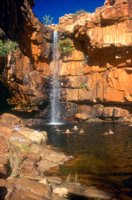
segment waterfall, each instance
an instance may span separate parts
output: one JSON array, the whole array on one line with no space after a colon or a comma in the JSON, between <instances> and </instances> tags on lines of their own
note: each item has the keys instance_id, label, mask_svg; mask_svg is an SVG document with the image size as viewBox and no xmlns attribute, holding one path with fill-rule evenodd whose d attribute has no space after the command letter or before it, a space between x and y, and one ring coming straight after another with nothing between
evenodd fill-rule
<instances>
[{"instance_id":1,"label":"waterfall","mask_svg":"<svg viewBox=\"0 0 132 200\"><path fill-rule=\"evenodd\" d=\"M53 38L53 59L52 66L53 64L52 77L51 82L50 99L51 115L50 123L52 124L56 124L60 123L60 83L59 78L60 70L59 61L59 57L58 40L58 32L56 31L54 31Z\"/></svg>"}]
</instances>

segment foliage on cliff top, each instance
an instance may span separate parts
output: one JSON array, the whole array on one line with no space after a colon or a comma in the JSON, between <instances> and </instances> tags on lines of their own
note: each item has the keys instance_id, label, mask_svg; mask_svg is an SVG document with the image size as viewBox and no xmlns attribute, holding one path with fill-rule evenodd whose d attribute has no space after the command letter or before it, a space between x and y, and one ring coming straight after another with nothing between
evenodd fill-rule
<instances>
[{"instance_id":1,"label":"foliage on cliff top","mask_svg":"<svg viewBox=\"0 0 132 200\"><path fill-rule=\"evenodd\" d=\"M87 13L88 12L82 9L81 9L77 11L76 10L75 15L79 15L83 13Z\"/></svg>"},{"instance_id":2,"label":"foliage on cliff top","mask_svg":"<svg viewBox=\"0 0 132 200\"><path fill-rule=\"evenodd\" d=\"M74 49L73 42L70 38L66 38L66 39L59 40L58 45L59 43L59 49L60 53L62 56L66 56L71 55L71 54Z\"/></svg>"},{"instance_id":3,"label":"foliage on cliff top","mask_svg":"<svg viewBox=\"0 0 132 200\"><path fill-rule=\"evenodd\" d=\"M0 40L0 56L6 57L5 56L7 55L12 51L18 48L18 43L14 41L8 40L4 41Z\"/></svg>"},{"instance_id":4,"label":"foliage on cliff top","mask_svg":"<svg viewBox=\"0 0 132 200\"><path fill-rule=\"evenodd\" d=\"M52 17L49 15L44 15L43 17L43 21L42 21L45 25L49 25L53 23L53 17Z\"/></svg>"}]
</instances>

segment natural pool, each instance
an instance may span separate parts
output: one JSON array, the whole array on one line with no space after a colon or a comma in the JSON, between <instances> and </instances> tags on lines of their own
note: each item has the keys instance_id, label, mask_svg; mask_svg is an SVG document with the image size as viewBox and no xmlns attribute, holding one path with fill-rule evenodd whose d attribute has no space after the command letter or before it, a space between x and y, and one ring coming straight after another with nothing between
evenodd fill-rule
<instances>
[{"instance_id":1,"label":"natural pool","mask_svg":"<svg viewBox=\"0 0 132 200\"><path fill-rule=\"evenodd\" d=\"M69 154L74 156L74 159L62 166L59 171L53 172L56 174L61 176L65 178L70 174L71 178L71 182L78 178L80 182L88 186L94 186L101 189L114 192L115 196L120 199L132 199L132 127L125 125L121 124L109 123L92 123L90 124L65 124L58 126L52 126L46 125L40 128L46 130L49 134L49 142L60 149ZM85 133L81 134L80 135L79 131L83 128ZM70 130L71 134L65 134L66 129ZM77 130L72 130L75 125L80 129ZM113 134L106 134L109 130L113 131Z\"/></svg>"}]
</instances>

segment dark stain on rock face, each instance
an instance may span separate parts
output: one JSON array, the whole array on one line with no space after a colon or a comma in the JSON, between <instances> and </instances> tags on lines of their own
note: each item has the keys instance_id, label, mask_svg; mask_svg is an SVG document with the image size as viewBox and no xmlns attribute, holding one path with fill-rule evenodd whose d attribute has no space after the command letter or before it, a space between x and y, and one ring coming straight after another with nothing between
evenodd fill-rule
<instances>
[{"instance_id":1,"label":"dark stain on rock face","mask_svg":"<svg viewBox=\"0 0 132 200\"><path fill-rule=\"evenodd\" d=\"M2 30L6 33L6 36L11 38L12 39L18 39L20 32L24 31L23 30L23 26L26 20L26 16L28 12L28 9L33 6L33 1L27 0L24 1L24 0L15 1L11 0L3 0L0 7L0 26ZM3 11L4 9L4 13Z\"/></svg>"},{"instance_id":2,"label":"dark stain on rock face","mask_svg":"<svg viewBox=\"0 0 132 200\"><path fill-rule=\"evenodd\" d=\"M0 199L3 200L4 200L6 195L7 195L7 191L6 187L0 187Z\"/></svg>"}]
</instances>

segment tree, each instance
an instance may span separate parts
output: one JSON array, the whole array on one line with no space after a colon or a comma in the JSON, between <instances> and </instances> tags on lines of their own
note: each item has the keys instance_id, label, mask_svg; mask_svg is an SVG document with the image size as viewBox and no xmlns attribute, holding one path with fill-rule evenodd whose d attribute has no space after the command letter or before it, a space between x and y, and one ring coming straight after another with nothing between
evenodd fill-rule
<instances>
[{"instance_id":1,"label":"tree","mask_svg":"<svg viewBox=\"0 0 132 200\"><path fill-rule=\"evenodd\" d=\"M43 22L45 25L49 25L53 23L53 17L52 17L49 15L44 15L43 18Z\"/></svg>"}]
</instances>

